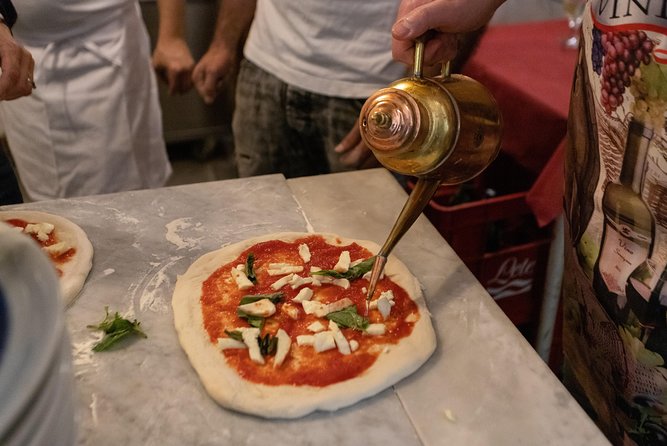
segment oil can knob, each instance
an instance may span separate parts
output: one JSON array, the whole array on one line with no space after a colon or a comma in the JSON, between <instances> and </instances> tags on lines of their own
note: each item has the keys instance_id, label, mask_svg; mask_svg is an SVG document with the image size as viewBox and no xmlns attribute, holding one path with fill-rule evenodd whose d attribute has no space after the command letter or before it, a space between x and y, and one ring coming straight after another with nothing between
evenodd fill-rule
<instances>
[{"instance_id":1,"label":"oil can knob","mask_svg":"<svg viewBox=\"0 0 667 446\"><path fill-rule=\"evenodd\" d=\"M368 99L361 112L361 129L369 146L378 151L399 153L410 149L418 138L423 122L418 104L412 97L403 91L393 88L386 88L378 91Z\"/></svg>"}]
</instances>

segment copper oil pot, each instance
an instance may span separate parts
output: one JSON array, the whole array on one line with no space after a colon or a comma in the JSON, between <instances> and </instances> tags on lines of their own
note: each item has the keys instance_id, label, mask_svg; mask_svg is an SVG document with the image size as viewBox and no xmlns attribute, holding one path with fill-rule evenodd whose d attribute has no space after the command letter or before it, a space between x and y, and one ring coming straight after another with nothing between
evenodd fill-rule
<instances>
[{"instance_id":1,"label":"copper oil pot","mask_svg":"<svg viewBox=\"0 0 667 446\"><path fill-rule=\"evenodd\" d=\"M388 169L403 175L416 176L418 180L383 247L377 255L372 272L367 298L371 299L389 253L423 210L441 183L451 185L466 182L481 173L496 157L500 148L502 121L498 105L487 89L477 81L463 75L449 73L449 64L445 64L441 75L431 78L422 77L422 66L424 42L421 38L416 43L413 75L396 81L386 88L380 89L368 98L361 111L359 122L362 138L381 164Z\"/></svg>"}]
</instances>

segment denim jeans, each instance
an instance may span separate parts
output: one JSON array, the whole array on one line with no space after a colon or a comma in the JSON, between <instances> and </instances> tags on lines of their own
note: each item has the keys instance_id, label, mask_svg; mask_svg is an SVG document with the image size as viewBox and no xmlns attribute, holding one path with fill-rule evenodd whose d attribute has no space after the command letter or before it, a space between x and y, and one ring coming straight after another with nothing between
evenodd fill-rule
<instances>
[{"instance_id":1,"label":"denim jeans","mask_svg":"<svg viewBox=\"0 0 667 446\"><path fill-rule=\"evenodd\" d=\"M325 96L305 91L287 84L248 61L242 60L237 82L233 128L236 157L239 176L243 177L273 173L283 173L287 178L336 172L354 169L342 165L334 149L354 125L365 99L350 99Z\"/></svg>"}]
</instances>

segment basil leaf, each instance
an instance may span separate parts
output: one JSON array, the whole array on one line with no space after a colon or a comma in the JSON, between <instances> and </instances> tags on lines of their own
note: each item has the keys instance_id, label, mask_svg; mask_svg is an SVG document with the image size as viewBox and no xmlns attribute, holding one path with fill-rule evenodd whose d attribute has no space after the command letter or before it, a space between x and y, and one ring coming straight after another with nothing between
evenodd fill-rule
<instances>
[{"instance_id":1,"label":"basil leaf","mask_svg":"<svg viewBox=\"0 0 667 446\"><path fill-rule=\"evenodd\" d=\"M256 302L263 299L269 299L272 303L276 304L281 301L284 296L284 293L280 293L266 294L249 295L243 296L239 304L240 305L244 305L250 303Z\"/></svg>"},{"instance_id":2,"label":"basil leaf","mask_svg":"<svg viewBox=\"0 0 667 446\"><path fill-rule=\"evenodd\" d=\"M340 326L355 329L360 331L364 331L368 327L369 323L368 319L358 314L355 304L341 310L329 313L325 317L329 320L333 321Z\"/></svg>"},{"instance_id":3,"label":"basil leaf","mask_svg":"<svg viewBox=\"0 0 667 446\"><path fill-rule=\"evenodd\" d=\"M241 332L237 330L231 331L225 330L225 332L230 338L238 341L243 342L242 332L241 334Z\"/></svg>"},{"instance_id":4,"label":"basil leaf","mask_svg":"<svg viewBox=\"0 0 667 446\"><path fill-rule=\"evenodd\" d=\"M109 314L108 305L105 309L105 317L103 321L96 325L88 325L87 328L104 331L105 335L101 340L93 346L93 351L98 352L107 350L121 340L132 335L137 335L145 338L148 336L139 328L140 324L137 320L131 321L121 317L119 313Z\"/></svg>"},{"instance_id":5,"label":"basil leaf","mask_svg":"<svg viewBox=\"0 0 667 446\"><path fill-rule=\"evenodd\" d=\"M347 279L352 280L356 279L362 276L371 270L375 261L375 255L354 266L350 268L346 272L342 273L332 270L324 270L310 273L313 275L323 275L341 279L343 278Z\"/></svg>"},{"instance_id":6,"label":"basil leaf","mask_svg":"<svg viewBox=\"0 0 667 446\"><path fill-rule=\"evenodd\" d=\"M277 347L277 342L278 342L277 338L267 333L264 337L260 336L258 338L258 342L260 349L261 354L264 356L272 355L275 354Z\"/></svg>"},{"instance_id":7,"label":"basil leaf","mask_svg":"<svg viewBox=\"0 0 667 446\"><path fill-rule=\"evenodd\" d=\"M253 253L249 253L246 259L245 266L245 274L248 279L254 284L257 284L257 279L253 267L254 269L254 255Z\"/></svg>"},{"instance_id":8,"label":"basil leaf","mask_svg":"<svg viewBox=\"0 0 667 446\"><path fill-rule=\"evenodd\" d=\"M264 324L265 318L248 314L241 310L237 308L237 314L240 318L245 320L252 326L257 328L262 329Z\"/></svg>"}]
</instances>

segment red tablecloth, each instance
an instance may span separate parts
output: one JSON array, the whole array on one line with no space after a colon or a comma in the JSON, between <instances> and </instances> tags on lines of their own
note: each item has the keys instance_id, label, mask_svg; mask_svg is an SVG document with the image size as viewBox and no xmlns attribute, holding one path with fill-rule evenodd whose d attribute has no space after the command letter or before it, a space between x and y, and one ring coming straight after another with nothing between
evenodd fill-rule
<instances>
[{"instance_id":1,"label":"red tablecloth","mask_svg":"<svg viewBox=\"0 0 667 446\"><path fill-rule=\"evenodd\" d=\"M529 193L527 200L540 225L547 224L562 212L564 144L567 127L570 93L577 55L577 51L564 49L561 44L568 32L565 20L490 26L482 38L477 49L465 66L463 72L484 84L492 93L498 102L503 116L504 128L502 150L524 167L539 176Z\"/></svg>"}]
</instances>

